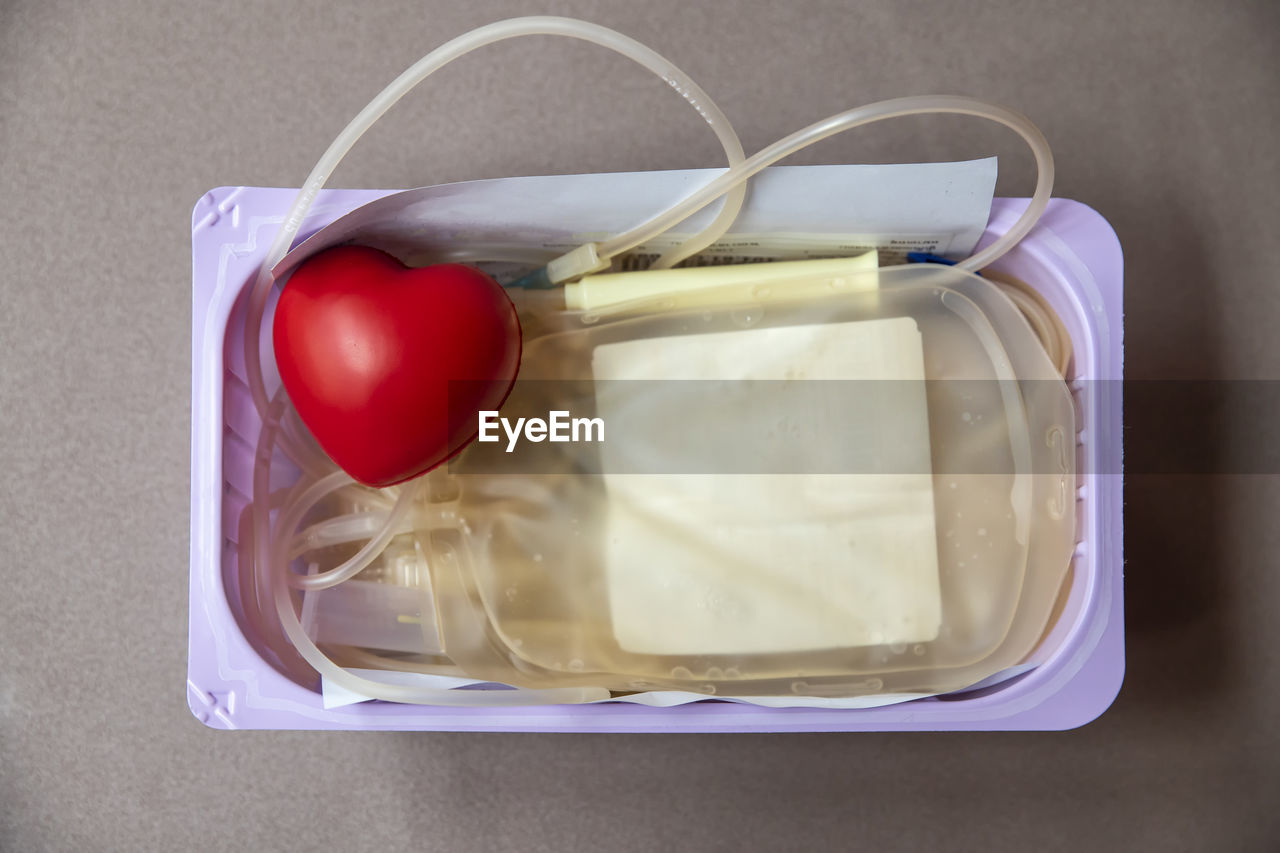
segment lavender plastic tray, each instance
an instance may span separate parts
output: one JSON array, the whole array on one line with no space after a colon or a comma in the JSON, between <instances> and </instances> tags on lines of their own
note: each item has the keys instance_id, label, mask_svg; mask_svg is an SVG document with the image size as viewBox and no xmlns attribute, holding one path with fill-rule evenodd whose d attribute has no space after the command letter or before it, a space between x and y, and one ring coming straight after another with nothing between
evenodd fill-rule
<instances>
[{"instance_id":1,"label":"lavender plastic tray","mask_svg":"<svg viewBox=\"0 0 1280 853\"><path fill-rule=\"evenodd\" d=\"M997 266L1037 286L1064 321L1076 351L1072 388L1078 408L1078 536L1070 592L1062 615L1042 646L1054 653L1036 669L994 687L866 710L776 709L713 701L660 709L623 703L491 709L443 708L371 702L325 711L319 694L285 678L253 649L229 606L223 579L235 576L237 523L251 490L253 446L260 425L248 394L241 357L243 296L296 190L225 186L205 194L193 209L192 466L188 702L197 719L214 728L301 729L685 732L939 730L1038 730L1071 728L1091 721L1111 705L1123 679L1123 549L1120 379L1122 375L1122 255L1115 233L1097 212L1073 200L1053 199L1038 227ZM303 236L388 191L334 190L322 192L302 231ZM1005 231L1025 206L1026 199L996 199L983 242Z\"/></svg>"}]
</instances>

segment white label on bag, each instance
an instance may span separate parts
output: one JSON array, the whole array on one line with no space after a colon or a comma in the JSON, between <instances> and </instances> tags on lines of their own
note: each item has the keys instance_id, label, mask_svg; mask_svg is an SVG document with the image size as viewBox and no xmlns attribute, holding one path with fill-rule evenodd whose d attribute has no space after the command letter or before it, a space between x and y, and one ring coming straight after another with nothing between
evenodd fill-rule
<instances>
[{"instance_id":1,"label":"white label on bag","mask_svg":"<svg viewBox=\"0 0 1280 853\"><path fill-rule=\"evenodd\" d=\"M903 263L908 252L924 252L941 255L950 252L953 240L949 234L885 235L865 234L801 234L779 233L753 235L735 234L730 238L715 242L682 264L689 266L718 266L768 262L853 257L873 250L878 251L882 261L889 264ZM671 234L643 244L616 259L615 265L619 271L644 271L666 251L691 236L686 234Z\"/></svg>"},{"instance_id":2,"label":"white label on bag","mask_svg":"<svg viewBox=\"0 0 1280 853\"><path fill-rule=\"evenodd\" d=\"M892 395L890 407L864 407L850 420L831 426L872 454L889 447L898 458L913 457L900 474L604 474L608 497L605 563L612 623L619 646L633 653L668 655L765 654L931 641L941 628L941 604L921 334L911 317L867 321L783 327L634 340L600 346L593 353L595 380L781 380L799 376L814 380L913 380L920 393ZM605 393L598 399L599 415L616 424L625 418L625 401ZM625 470L613 443L601 445L605 472ZM778 442L793 440L788 433L778 430Z\"/></svg>"}]
</instances>

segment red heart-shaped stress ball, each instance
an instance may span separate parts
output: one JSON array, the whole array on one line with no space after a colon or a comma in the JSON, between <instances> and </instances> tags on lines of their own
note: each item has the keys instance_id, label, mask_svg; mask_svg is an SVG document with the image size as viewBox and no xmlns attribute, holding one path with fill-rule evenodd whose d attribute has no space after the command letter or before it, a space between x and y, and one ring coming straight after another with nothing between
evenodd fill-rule
<instances>
[{"instance_id":1,"label":"red heart-shaped stress ball","mask_svg":"<svg viewBox=\"0 0 1280 853\"><path fill-rule=\"evenodd\" d=\"M273 331L274 351L282 381L300 417L332 460L360 483L383 487L409 479L443 462L478 434L478 411L499 409L516 378L521 350L521 331L515 308L501 286L479 270L453 263L412 269L385 253L368 247L348 246L323 250L300 265L284 287L276 309Z\"/></svg>"}]
</instances>

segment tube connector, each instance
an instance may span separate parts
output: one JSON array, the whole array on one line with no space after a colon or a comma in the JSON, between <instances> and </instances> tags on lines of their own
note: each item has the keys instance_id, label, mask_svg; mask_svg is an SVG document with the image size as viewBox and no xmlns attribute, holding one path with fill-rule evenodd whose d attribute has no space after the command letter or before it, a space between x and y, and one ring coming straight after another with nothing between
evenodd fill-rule
<instances>
[{"instance_id":1,"label":"tube connector","mask_svg":"<svg viewBox=\"0 0 1280 853\"><path fill-rule=\"evenodd\" d=\"M553 287L557 285L608 269L611 264L611 258L600 258L597 243L588 242L546 264L547 277Z\"/></svg>"},{"instance_id":2,"label":"tube connector","mask_svg":"<svg viewBox=\"0 0 1280 853\"><path fill-rule=\"evenodd\" d=\"M612 266L610 258L603 259L599 256L597 244L590 241L551 261L547 265L525 275L507 285L507 287L534 290L552 289L566 282L608 269Z\"/></svg>"}]
</instances>

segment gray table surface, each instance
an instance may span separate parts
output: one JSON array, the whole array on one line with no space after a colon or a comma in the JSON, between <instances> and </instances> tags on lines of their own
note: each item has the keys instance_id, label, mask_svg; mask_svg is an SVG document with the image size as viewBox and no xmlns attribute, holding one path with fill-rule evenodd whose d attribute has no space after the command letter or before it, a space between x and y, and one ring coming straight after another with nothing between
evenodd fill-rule
<instances>
[{"instance_id":1,"label":"gray table surface","mask_svg":"<svg viewBox=\"0 0 1280 853\"><path fill-rule=\"evenodd\" d=\"M189 436L189 210L206 189L225 184L297 186L332 135L383 85L428 49L474 26L511 15L552 11L609 24L661 50L697 78L734 120L749 152L819 117L873 99L934 91L974 94L1020 107L1040 124L1058 152L1057 194L1090 203L1114 224L1126 252L1127 369L1132 378L1275 379L1280 361L1278 146L1280 124L1280 17L1276 3L1165 2L573 2L203 3L2 1L0 8L0 536L0 848L7 850L921 849L1275 850L1280 843L1279 624L1280 480L1275 475L1131 476L1127 485L1128 680L1112 710L1072 733L715 736L225 733L203 729L185 708ZM402 187L477 177L707 166L720 162L715 140L667 88L622 60L588 45L536 38L467 57L406 99L336 173L335 186ZM997 129L944 118L871 129L827 142L793 162L928 160L1002 154L1001 194L1027 194L1031 173L1025 154ZM1233 441L1232 424L1215 423L1213 441Z\"/></svg>"}]
</instances>

